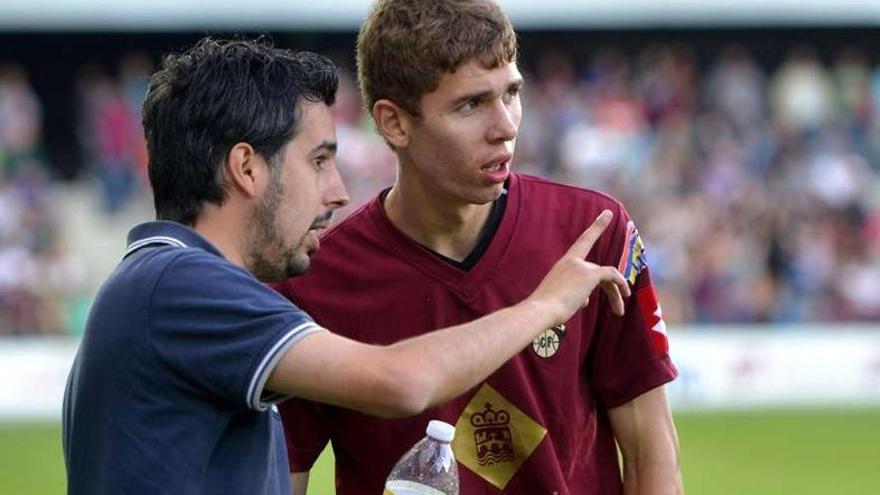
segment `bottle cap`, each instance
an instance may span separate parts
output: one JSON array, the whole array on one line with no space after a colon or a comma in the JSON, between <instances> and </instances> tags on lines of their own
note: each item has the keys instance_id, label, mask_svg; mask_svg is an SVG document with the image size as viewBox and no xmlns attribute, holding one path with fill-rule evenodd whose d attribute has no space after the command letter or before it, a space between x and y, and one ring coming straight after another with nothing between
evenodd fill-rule
<instances>
[{"instance_id":1,"label":"bottle cap","mask_svg":"<svg viewBox=\"0 0 880 495\"><path fill-rule=\"evenodd\" d=\"M453 440L455 433L455 427L442 421L436 420L431 420L428 425L426 431L427 435L437 440L449 443Z\"/></svg>"}]
</instances>

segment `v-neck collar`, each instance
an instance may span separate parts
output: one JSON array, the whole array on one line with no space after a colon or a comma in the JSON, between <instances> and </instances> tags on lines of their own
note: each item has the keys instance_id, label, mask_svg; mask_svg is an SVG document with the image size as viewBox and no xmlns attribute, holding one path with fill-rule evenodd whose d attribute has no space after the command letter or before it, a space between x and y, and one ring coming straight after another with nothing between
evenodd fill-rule
<instances>
[{"instance_id":1,"label":"v-neck collar","mask_svg":"<svg viewBox=\"0 0 880 495\"><path fill-rule=\"evenodd\" d=\"M476 296L483 281L493 273L505 255L512 239L521 209L522 196L519 192L519 181L516 174L511 174L509 179L506 209L495 234L479 261L469 271L464 271L442 260L434 253L407 236L390 221L381 202L381 195L377 195L368 206L369 217L380 232L386 242L386 246L402 259L427 275L446 285L466 299L470 299Z\"/></svg>"}]
</instances>

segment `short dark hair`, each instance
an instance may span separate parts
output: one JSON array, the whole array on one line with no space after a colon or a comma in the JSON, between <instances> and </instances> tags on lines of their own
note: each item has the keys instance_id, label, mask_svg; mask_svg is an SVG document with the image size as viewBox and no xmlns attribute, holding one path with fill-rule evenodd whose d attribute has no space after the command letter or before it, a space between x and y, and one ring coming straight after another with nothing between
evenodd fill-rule
<instances>
[{"instance_id":1,"label":"short dark hair","mask_svg":"<svg viewBox=\"0 0 880 495\"><path fill-rule=\"evenodd\" d=\"M238 40L222 41L206 37L186 52L165 56L160 69L152 77L143 108L143 122L149 155L148 170L153 193L157 219L194 225L205 201L220 205L227 198L221 165L235 143L247 142L272 166L276 166L276 156L297 132L299 114L298 104L303 100L333 105L338 85L337 68L328 58L309 52L295 52L274 47L266 40Z\"/></svg>"}]
</instances>

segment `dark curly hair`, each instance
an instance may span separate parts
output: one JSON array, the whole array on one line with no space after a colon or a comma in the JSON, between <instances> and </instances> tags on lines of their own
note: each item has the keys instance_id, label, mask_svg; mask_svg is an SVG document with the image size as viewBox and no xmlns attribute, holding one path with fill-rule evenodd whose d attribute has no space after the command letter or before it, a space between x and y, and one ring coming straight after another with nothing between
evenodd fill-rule
<instances>
[{"instance_id":1,"label":"dark curly hair","mask_svg":"<svg viewBox=\"0 0 880 495\"><path fill-rule=\"evenodd\" d=\"M143 123L149 152L148 171L153 192L157 219L193 225L200 214L204 202L222 204L226 196L221 164L235 143L247 142L274 167L277 155L296 134L299 116L298 105L303 100L333 105L338 85L337 67L325 57L309 52L297 52L276 48L264 40L242 40L222 41L206 38L185 52L166 56L160 69L152 77L143 108Z\"/></svg>"}]
</instances>

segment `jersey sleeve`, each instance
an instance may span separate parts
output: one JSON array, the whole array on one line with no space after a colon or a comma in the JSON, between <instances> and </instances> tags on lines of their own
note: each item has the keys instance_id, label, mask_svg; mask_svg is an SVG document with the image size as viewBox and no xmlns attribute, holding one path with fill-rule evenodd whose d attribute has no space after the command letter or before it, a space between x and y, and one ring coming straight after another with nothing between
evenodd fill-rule
<instances>
[{"instance_id":1,"label":"jersey sleeve","mask_svg":"<svg viewBox=\"0 0 880 495\"><path fill-rule=\"evenodd\" d=\"M612 239L599 263L616 266L631 287L632 295L625 300L625 314L621 317L614 315L605 295L601 293L598 314L596 341L590 366L591 380L605 406L611 408L621 405L656 387L674 379L678 374L668 354L668 339L660 305L650 275L645 246L636 226L622 205L615 215L614 229L608 229Z\"/></svg>"},{"instance_id":2,"label":"jersey sleeve","mask_svg":"<svg viewBox=\"0 0 880 495\"><path fill-rule=\"evenodd\" d=\"M174 259L159 278L150 300L148 329L157 359L172 370L181 387L197 395L256 410L264 410L285 396L264 389L268 377L286 351L307 335L321 329L308 315L267 287L261 284L243 269L216 259L213 255L193 250L184 253Z\"/></svg>"}]
</instances>

